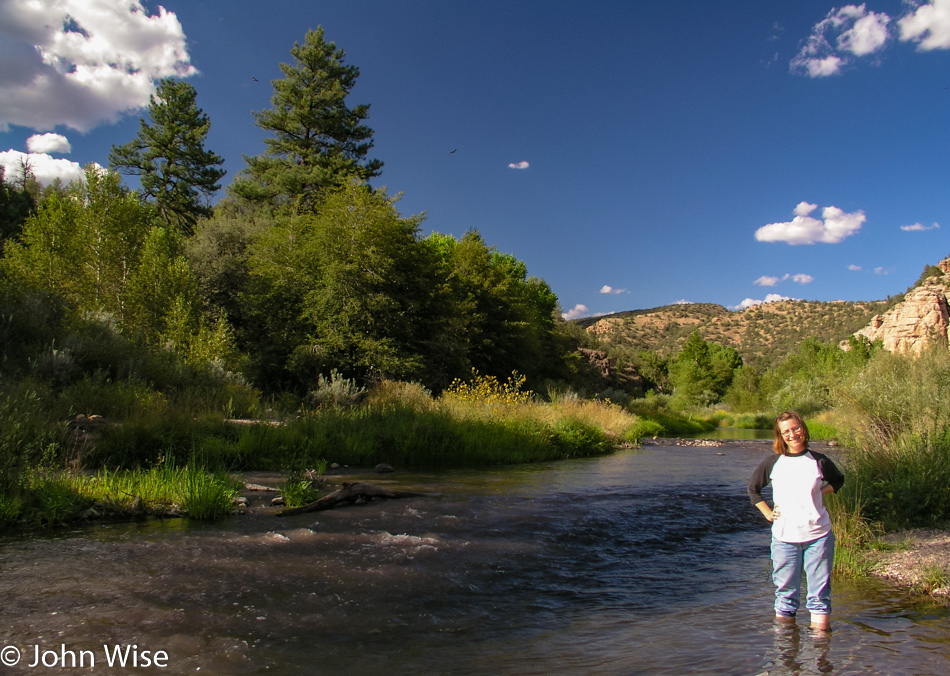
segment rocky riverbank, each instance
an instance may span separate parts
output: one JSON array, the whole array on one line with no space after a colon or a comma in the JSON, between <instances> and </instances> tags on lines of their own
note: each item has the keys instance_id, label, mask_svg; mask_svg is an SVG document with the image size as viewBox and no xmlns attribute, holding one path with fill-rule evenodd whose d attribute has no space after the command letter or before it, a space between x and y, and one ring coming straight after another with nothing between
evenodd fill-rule
<instances>
[{"instance_id":1,"label":"rocky riverbank","mask_svg":"<svg viewBox=\"0 0 950 676\"><path fill-rule=\"evenodd\" d=\"M890 547L878 553L872 570L873 574L929 595L950 600L950 530L916 529L889 534L883 538L884 543Z\"/></svg>"}]
</instances>

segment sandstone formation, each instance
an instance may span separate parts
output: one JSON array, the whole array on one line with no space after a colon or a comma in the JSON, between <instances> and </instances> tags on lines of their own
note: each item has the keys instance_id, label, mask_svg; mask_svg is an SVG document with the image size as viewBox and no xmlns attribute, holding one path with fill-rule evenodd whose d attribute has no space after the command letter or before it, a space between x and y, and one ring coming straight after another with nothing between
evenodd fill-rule
<instances>
[{"instance_id":1,"label":"sandstone formation","mask_svg":"<svg viewBox=\"0 0 950 676\"><path fill-rule=\"evenodd\" d=\"M947 305L950 292L950 257L941 261L937 266L944 274L936 274L928 278L919 286L907 293L904 300L883 314L874 316L868 326L855 333L856 337L864 336L872 341L881 341L884 348L892 352L918 356L926 347L936 342L948 348L948 326L950 322L950 310Z\"/></svg>"}]
</instances>

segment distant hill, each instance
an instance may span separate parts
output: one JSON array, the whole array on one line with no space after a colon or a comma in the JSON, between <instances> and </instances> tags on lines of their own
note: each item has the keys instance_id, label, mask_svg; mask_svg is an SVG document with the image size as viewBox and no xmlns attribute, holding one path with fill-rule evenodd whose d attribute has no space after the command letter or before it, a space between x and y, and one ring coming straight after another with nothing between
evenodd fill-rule
<instances>
[{"instance_id":1,"label":"distant hill","mask_svg":"<svg viewBox=\"0 0 950 676\"><path fill-rule=\"evenodd\" d=\"M902 299L898 297L883 301L836 301L828 302L792 300L766 303L735 312L716 304L675 304L652 309L623 312L575 321L608 346L632 353L649 350L665 356L679 350L686 337L696 329L705 340L737 348L745 363L761 367L774 363L795 349L806 338L813 337L824 343L838 343L868 325L872 317L884 313Z\"/></svg>"}]
</instances>

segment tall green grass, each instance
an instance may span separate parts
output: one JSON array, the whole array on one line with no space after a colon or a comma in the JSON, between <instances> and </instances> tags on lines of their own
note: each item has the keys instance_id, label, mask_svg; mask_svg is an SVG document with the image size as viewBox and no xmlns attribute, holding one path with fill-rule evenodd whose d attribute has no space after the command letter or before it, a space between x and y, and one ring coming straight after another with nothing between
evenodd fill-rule
<instances>
[{"instance_id":1,"label":"tall green grass","mask_svg":"<svg viewBox=\"0 0 950 676\"><path fill-rule=\"evenodd\" d=\"M239 493L240 483L225 473L207 471L193 465L178 468L166 466L143 469L112 471L105 470L92 474L65 472L29 471L24 477L15 502L5 515L7 527L18 525L26 528L64 525L79 520L105 517L125 519L153 516L183 516L198 520L217 520L233 512L233 500Z\"/></svg>"},{"instance_id":2,"label":"tall green grass","mask_svg":"<svg viewBox=\"0 0 950 676\"><path fill-rule=\"evenodd\" d=\"M846 457L847 480L840 496L851 513L860 510L863 517L890 530L937 525L950 521L950 353L944 345L926 351L915 359L880 351L875 354L864 371L844 385L838 393L843 404L835 412L849 450Z\"/></svg>"}]
</instances>

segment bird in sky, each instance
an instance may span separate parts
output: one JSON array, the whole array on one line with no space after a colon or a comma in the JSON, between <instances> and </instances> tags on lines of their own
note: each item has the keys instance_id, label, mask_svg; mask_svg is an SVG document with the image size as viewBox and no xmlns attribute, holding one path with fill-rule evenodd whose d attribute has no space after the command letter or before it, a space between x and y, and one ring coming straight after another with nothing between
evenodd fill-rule
<instances>
[{"instance_id":1,"label":"bird in sky","mask_svg":"<svg viewBox=\"0 0 950 676\"><path fill-rule=\"evenodd\" d=\"M255 82L259 82L259 81L256 77L252 76L251 79Z\"/></svg>"}]
</instances>

